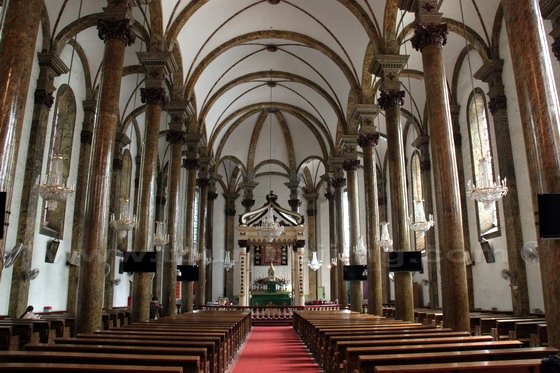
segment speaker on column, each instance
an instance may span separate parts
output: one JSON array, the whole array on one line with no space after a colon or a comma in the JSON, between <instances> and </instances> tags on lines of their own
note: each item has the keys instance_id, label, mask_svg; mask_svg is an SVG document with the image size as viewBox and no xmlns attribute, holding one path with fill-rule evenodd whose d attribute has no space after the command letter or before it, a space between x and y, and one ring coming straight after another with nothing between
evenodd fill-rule
<instances>
[{"instance_id":1,"label":"speaker on column","mask_svg":"<svg viewBox=\"0 0 560 373\"><path fill-rule=\"evenodd\" d=\"M541 239L560 239L560 194L554 194L538 194L538 207L539 229Z\"/></svg>"}]
</instances>

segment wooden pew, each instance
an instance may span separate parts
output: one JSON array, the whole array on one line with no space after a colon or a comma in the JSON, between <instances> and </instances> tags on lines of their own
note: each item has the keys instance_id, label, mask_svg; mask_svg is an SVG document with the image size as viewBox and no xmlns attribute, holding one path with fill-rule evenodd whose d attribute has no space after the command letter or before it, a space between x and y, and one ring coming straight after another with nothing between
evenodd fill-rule
<instances>
[{"instance_id":1,"label":"wooden pew","mask_svg":"<svg viewBox=\"0 0 560 373\"><path fill-rule=\"evenodd\" d=\"M545 322L541 324L537 324L537 333L535 334L531 334L530 337L530 346L534 347L539 346L547 346L548 344L547 326Z\"/></svg>"},{"instance_id":2,"label":"wooden pew","mask_svg":"<svg viewBox=\"0 0 560 373\"><path fill-rule=\"evenodd\" d=\"M515 324L519 322L527 322L536 321L545 322L545 319L529 318L509 318L505 319L499 319L495 320L495 327L490 328L490 333L495 340L506 339L518 339L516 338L510 338L509 332L515 330ZM536 332L536 326L535 329Z\"/></svg>"},{"instance_id":3,"label":"wooden pew","mask_svg":"<svg viewBox=\"0 0 560 373\"><path fill-rule=\"evenodd\" d=\"M511 360L543 358L551 354L557 353L558 349L548 348L510 348L506 349L494 349L476 350L414 353L407 353L387 355L358 355L358 369L353 372L358 372L362 373L369 372L373 372L377 366L419 364L460 362L467 361Z\"/></svg>"},{"instance_id":4,"label":"wooden pew","mask_svg":"<svg viewBox=\"0 0 560 373\"><path fill-rule=\"evenodd\" d=\"M19 350L19 335L12 335L12 326L2 326L0 329L0 350Z\"/></svg>"},{"instance_id":5,"label":"wooden pew","mask_svg":"<svg viewBox=\"0 0 560 373\"><path fill-rule=\"evenodd\" d=\"M509 339L516 339L521 341L525 345L529 346L530 342L530 335L538 333L538 325L543 323L545 321L526 321L522 322L515 322L514 326L514 330L509 330Z\"/></svg>"},{"instance_id":6,"label":"wooden pew","mask_svg":"<svg viewBox=\"0 0 560 373\"><path fill-rule=\"evenodd\" d=\"M418 373L429 372L445 373L468 372L508 373L536 373L540 371L541 359L527 359L525 360L509 360L487 361L466 362L448 363L418 364L420 365L379 366L375 368L375 373L396 372Z\"/></svg>"},{"instance_id":7,"label":"wooden pew","mask_svg":"<svg viewBox=\"0 0 560 373\"><path fill-rule=\"evenodd\" d=\"M99 364L122 365L142 365L162 367L162 366L181 367L184 373L199 373L200 364L200 360L198 356L191 356L187 355L179 356L140 354L128 354L80 352L42 351L0 351L0 362L6 362L23 363L27 362L36 363L47 363L64 364L70 362L74 364Z\"/></svg>"},{"instance_id":8,"label":"wooden pew","mask_svg":"<svg viewBox=\"0 0 560 373\"><path fill-rule=\"evenodd\" d=\"M29 343L40 343L40 333L34 330L34 323L30 322L20 322L19 320L5 319L0 321L0 327L10 327L12 330L12 335L18 336L19 340L19 344L18 349L22 348L24 344Z\"/></svg>"},{"instance_id":9,"label":"wooden pew","mask_svg":"<svg viewBox=\"0 0 560 373\"><path fill-rule=\"evenodd\" d=\"M128 365L74 364L48 363L33 363L25 362L23 363L0 363L0 370L3 370L7 372L27 372L52 373L148 373L152 372L156 373L182 373L183 369L180 367L169 367L147 366Z\"/></svg>"}]
</instances>

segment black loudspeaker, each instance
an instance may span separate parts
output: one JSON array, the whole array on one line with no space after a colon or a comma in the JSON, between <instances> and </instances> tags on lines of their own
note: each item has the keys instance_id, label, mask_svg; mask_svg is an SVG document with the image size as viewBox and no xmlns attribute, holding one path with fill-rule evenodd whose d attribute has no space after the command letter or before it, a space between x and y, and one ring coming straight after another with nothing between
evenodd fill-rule
<instances>
[{"instance_id":1,"label":"black loudspeaker","mask_svg":"<svg viewBox=\"0 0 560 373\"><path fill-rule=\"evenodd\" d=\"M560 194L538 194L538 208L539 230L541 239L560 239Z\"/></svg>"},{"instance_id":2,"label":"black loudspeaker","mask_svg":"<svg viewBox=\"0 0 560 373\"><path fill-rule=\"evenodd\" d=\"M394 251L388 253L388 257L389 271L392 272L400 271L405 272L423 272L423 266L421 256L421 251Z\"/></svg>"},{"instance_id":3,"label":"black loudspeaker","mask_svg":"<svg viewBox=\"0 0 560 373\"><path fill-rule=\"evenodd\" d=\"M157 252L151 252L139 251L137 252L125 252L123 256L122 267L122 272L156 272L157 266Z\"/></svg>"},{"instance_id":4,"label":"black loudspeaker","mask_svg":"<svg viewBox=\"0 0 560 373\"><path fill-rule=\"evenodd\" d=\"M178 273L177 277L177 281L199 281L199 275L198 266L194 265L178 265L177 268Z\"/></svg>"},{"instance_id":5,"label":"black loudspeaker","mask_svg":"<svg viewBox=\"0 0 560 373\"><path fill-rule=\"evenodd\" d=\"M493 263L495 262L495 258L492 247L490 245L488 241L483 241L479 244L481 244L481 248L483 252L486 263Z\"/></svg>"},{"instance_id":6,"label":"black loudspeaker","mask_svg":"<svg viewBox=\"0 0 560 373\"><path fill-rule=\"evenodd\" d=\"M367 281L367 269L366 265L343 265L343 281Z\"/></svg>"},{"instance_id":7,"label":"black loudspeaker","mask_svg":"<svg viewBox=\"0 0 560 373\"><path fill-rule=\"evenodd\" d=\"M47 244L47 246L45 258L45 262L50 263L54 263L60 243L59 239L54 239Z\"/></svg>"},{"instance_id":8,"label":"black loudspeaker","mask_svg":"<svg viewBox=\"0 0 560 373\"><path fill-rule=\"evenodd\" d=\"M7 193L8 192L0 192L0 239L4 238L5 221L6 213Z\"/></svg>"}]
</instances>

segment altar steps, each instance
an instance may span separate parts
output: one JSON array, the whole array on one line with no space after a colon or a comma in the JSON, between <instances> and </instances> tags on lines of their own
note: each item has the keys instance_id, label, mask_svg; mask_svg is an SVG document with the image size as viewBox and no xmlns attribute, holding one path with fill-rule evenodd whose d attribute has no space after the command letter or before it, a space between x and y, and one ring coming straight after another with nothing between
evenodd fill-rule
<instances>
[{"instance_id":1,"label":"altar steps","mask_svg":"<svg viewBox=\"0 0 560 373\"><path fill-rule=\"evenodd\" d=\"M290 318L282 319L281 317L280 319L276 318L261 318L257 319L253 318L251 322L253 326L292 326L294 321Z\"/></svg>"}]
</instances>

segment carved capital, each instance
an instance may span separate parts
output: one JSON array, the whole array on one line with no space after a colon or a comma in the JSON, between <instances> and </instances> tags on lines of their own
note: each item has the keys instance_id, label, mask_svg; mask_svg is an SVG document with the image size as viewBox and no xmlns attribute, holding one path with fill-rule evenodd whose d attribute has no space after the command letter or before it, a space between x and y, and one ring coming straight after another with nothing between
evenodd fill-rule
<instances>
[{"instance_id":1,"label":"carved capital","mask_svg":"<svg viewBox=\"0 0 560 373\"><path fill-rule=\"evenodd\" d=\"M241 247L248 247L248 241L246 240L238 240L238 246Z\"/></svg>"},{"instance_id":2,"label":"carved capital","mask_svg":"<svg viewBox=\"0 0 560 373\"><path fill-rule=\"evenodd\" d=\"M255 201L254 199L253 199L246 198L241 201L241 205L247 209L251 208L254 205Z\"/></svg>"},{"instance_id":3,"label":"carved capital","mask_svg":"<svg viewBox=\"0 0 560 373\"><path fill-rule=\"evenodd\" d=\"M166 141L172 144L183 144L185 141L185 133L184 131L180 131L168 130L166 133Z\"/></svg>"},{"instance_id":4,"label":"carved capital","mask_svg":"<svg viewBox=\"0 0 560 373\"><path fill-rule=\"evenodd\" d=\"M141 102L149 104L156 104L163 108L168 100L165 89L163 88L158 88L153 87L149 88L140 88L141 98Z\"/></svg>"},{"instance_id":5,"label":"carved capital","mask_svg":"<svg viewBox=\"0 0 560 373\"><path fill-rule=\"evenodd\" d=\"M184 158L183 161L183 167L189 170L196 170L199 168L199 164L198 159L186 158Z\"/></svg>"},{"instance_id":6,"label":"carved capital","mask_svg":"<svg viewBox=\"0 0 560 373\"><path fill-rule=\"evenodd\" d=\"M49 110L50 110L54 102L54 98L52 94L52 92L48 92L47 90L41 89L36 89L34 93L34 103L37 105L41 105L45 107Z\"/></svg>"},{"instance_id":7,"label":"carved capital","mask_svg":"<svg viewBox=\"0 0 560 373\"><path fill-rule=\"evenodd\" d=\"M219 195L215 192L213 192L209 191L208 194L208 200L216 200L218 196Z\"/></svg>"},{"instance_id":8,"label":"carved capital","mask_svg":"<svg viewBox=\"0 0 560 373\"><path fill-rule=\"evenodd\" d=\"M136 37L131 27L130 20L126 19L121 19L117 20L113 19L100 19L97 24L98 34L99 38L104 41L111 39L118 39L122 41L128 46L132 45L135 41Z\"/></svg>"},{"instance_id":9,"label":"carved capital","mask_svg":"<svg viewBox=\"0 0 560 373\"><path fill-rule=\"evenodd\" d=\"M330 191L329 191L324 194L324 195L326 199L330 201L334 200L334 193Z\"/></svg>"},{"instance_id":10,"label":"carved capital","mask_svg":"<svg viewBox=\"0 0 560 373\"><path fill-rule=\"evenodd\" d=\"M418 24L416 28L415 33L411 40L412 45L415 50L421 51L425 46L430 45L438 45L443 46L446 44L448 31L447 24L438 24L440 25L432 24Z\"/></svg>"},{"instance_id":11,"label":"carved capital","mask_svg":"<svg viewBox=\"0 0 560 373\"><path fill-rule=\"evenodd\" d=\"M400 106L404 105L404 101L405 93L404 91L386 91L382 90L378 99L378 103L380 107L384 110L386 110L394 106Z\"/></svg>"},{"instance_id":12,"label":"carved capital","mask_svg":"<svg viewBox=\"0 0 560 373\"><path fill-rule=\"evenodd\" d=\"M378 143L380 137L379 133L367 133L361 132L358 136L357 144L363 149L366 148L374 148Z\"/></svg>"},{"instance_id":13,"label":"carved capital","mask_svg":"<svg viewBox=\"0 0 560 373\"><path fill-rule=\"evenodd\" d=\"M345 160L343 163L343 169L347 172L355 171L359 169L360 164L360 160L356 159L348 159L350 160Z\"/></svg>"},{"instance_id":14,"label":"carved capital","mask_svg":"<svg viewBox=\"0 0 560 373\"><path fill-rule=\"evenodd\" d=\"M495 114L500 111L505 110L503 111L507 110L507 100L506 96L500 95L496 95L491 97L488 103L488 107L491 113Z\"/></svg>"},{"instance_id":15,"label":"carved capital","mask_svg":"<svg viewBox=\"0 0 560 373\"><path fill-rule=\"evenodd\" d=\"M346 179L342 178L335 178L337 179L333 179L332 184L334 188L342 188L346 186Z\"/></svg>"},{"instance_id":16,"label":"carved capital","mask_svg":"<svg viewBox=\"0 0 560 373\"><path fill-rule=\"evenodd\" d=\"M295 209L300 206L301 206L302 202L300 199L294 198L296 199L292 199L288 200L288 205L294 209Z\"/></svg>"},{"instance_id":17,"label":"carved capital","mask_svg":"<svg viewBox=\"0 0 560 373\"><path fill-rule=\"evenodd\" d=\"M80 134L80 139L82 144L87 144L91 145L92 143L93 134L92 131L82 130Z\"/></svg>"},{"instance_id":18,"label":"carved capital","mask_svg":"<svg viewBox=\"0 0 560 373\"><path fill-rule=\"evenodd\" d=\"M197 186L201 188L207 188L209 185L209 179L207 178L198 178L197 181Z\"/></svg>"}]
</instances>

